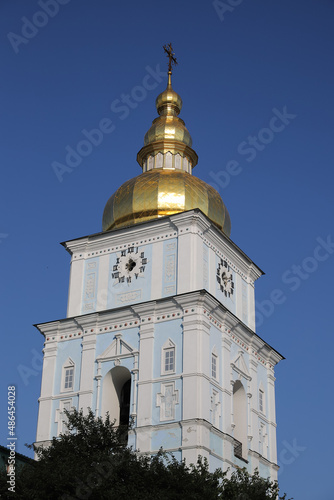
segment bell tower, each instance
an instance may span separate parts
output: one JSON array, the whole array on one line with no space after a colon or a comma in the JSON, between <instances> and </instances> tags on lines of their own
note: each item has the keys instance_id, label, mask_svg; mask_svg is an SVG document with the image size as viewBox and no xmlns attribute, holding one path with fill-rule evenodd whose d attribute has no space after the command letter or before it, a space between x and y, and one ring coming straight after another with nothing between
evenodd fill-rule
<instances>
[{"instance_id":1,"label":"bell tower","mask_svg":"<svg viewBox=\"0 0 334 500\"><path fill-rule=\"evenodd\" d=\"M263 272L230 238L231 227L229 214L218 192L191 173L199 158L192 148L192 139L180 115L182 99L172 88L172 66L176 61L171 45L164 47L169 60L167 89L156 98L157 116L145 136L144 145L136 157L143 173L120 186L107 202L103 213L102 232L62 243L71 256L71 266L67 317L60 320L36 325L45 338L43 370L36 445L47 445L52 438L65 430L64 408L92 409L98 417L108 412L117 425L133 419L135 427L129 432L128 443L141 453L156 453L161 446L179 458L195 463L199 454L208 458L211 469L244 466L251 472L258 466L261 476L277 479L277 470L274 367L283 357L256 334L254 284Z\"/></svg>"}]
</instances>

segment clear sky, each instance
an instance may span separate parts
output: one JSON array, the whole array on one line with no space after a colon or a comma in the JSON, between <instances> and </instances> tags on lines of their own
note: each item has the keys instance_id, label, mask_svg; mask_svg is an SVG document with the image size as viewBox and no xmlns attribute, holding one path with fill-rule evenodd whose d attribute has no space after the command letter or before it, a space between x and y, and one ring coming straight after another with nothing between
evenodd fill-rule
<instances>
[{"instance_id":1,"label":"clear sky","mask_svg":"<svg viewBox=\"0 0 334 500\"><path fill-rule=\"evenodd\" d=\"M58 242L101 231L102 212L107 199L124 181L141 173L135 157L145 134L156 114L154 99L165 88L166 78L159 73L167 67L162 45L172 41L179 63L173 75L173 88L182 96L184 104L181 114L191 134L200 160L193 173L218 189L232 217L232 240L267 273L256 285L258 334L287 358L276 368L279 478L282 489L297 500L331 500L334 496L328 466L332 459L334 409L331 385L333 358L333 284L334 258L333 197L334 69L334 0L228 0L215 3L203 0L158 2L154 1L58 0L57 7L46 7L49 13L41 15L43 1L23 0L2 0L0 4L0 115L1 213L0 236L1 276L1 445L6 439L6 396L8 384L17 384L18 452L29 454L24 445L35 440L41 373L42 335L31 325L65 317L66 311L70 256ZM85 139L83 131L97 128L105 117L113 122L100 142L68 165L65 154ZM55 174L55 161L68 167L66 172ZM126 95L133 96L127 104L118 103Z\"/></svg>"}]
</instances>

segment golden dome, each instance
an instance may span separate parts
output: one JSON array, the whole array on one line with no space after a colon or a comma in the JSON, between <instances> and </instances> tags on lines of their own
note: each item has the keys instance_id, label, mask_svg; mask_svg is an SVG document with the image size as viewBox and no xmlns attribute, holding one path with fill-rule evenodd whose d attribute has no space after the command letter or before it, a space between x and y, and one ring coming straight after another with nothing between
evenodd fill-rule
<instances>
[{"instance_id":1,"label":"golden dome","mask_svg":"<svg viewBox=\"0 0 334 500\"><path fill-rule=\"evenodd\" d=\"M165 50L169 56L168 84L166 90L159 95L156 100L156 105L159 116L155 119L145 136L143 148L137 153L137 160L143 170L142 174L124 183L110 198L105 207L103 217L103 232L198 208L215 224L229 236L231 227L229 214L218 192L213 188L201 180L192 176L192 169L197 164L198 158L196 153L192 148L192 139L183 121L178 116L182 107L182 98L172 89L171 78L171 62L173 58L171 43Z\"/></svg>"},{"instance_id":2,"label":"golden dome","mask_svg":"<svg viewBox=\"0 0 334 500\"><path fill-rule=\"evenodd\" d=\"M189 132L185 126L184 121L178 117L168 116L161 116L157 118L153 121L152 125L148 131L145 135L144 140L144 144L145 146L154 142L169 139L176 140L180 142L185 144L190 147L192 146L192 139Z\"/></svg>"},{"instance_id":3,"label":"golden dome","mask_svg":"<svg viewBox=\"0 0 334 500\"><path fill-rule=\"evenodd\" d=\"M185 125L184 121L178 117L182 107L182 98L172 89L171 80L171 75L169 72L168 79L168 84L166 90L159 95L156 100L156 106L159 116L159 117L154 120L151 127L145 135L144 140L144 147L156 141L169 140L175 140L185 144L190 147L192 146L192 140L190 134Z\"/></svg>"},{"instance_id":4,"label":"golden dome","mask_svg":"<svg viewBox=\"0 0 334 500\"><path fill-rule=\"evenodd\" d=\"M171 80L171 72L168 75L168 82L167 87L156 99L156 107L158 111L159 115L172 114L178 116L182 108L182 100L180 96L172 89Z\"/></svg>"},{"instance_id":5,"label":"golden dome","mask_svg":"<svg viewBox=\"0 0 334 500\"><path fill-rule=\"evenodd\" d=\"M229 236L231 227L229 214L218 192L212 187L201 180L184 171L161 169L152 169L124 183L110 198L105 207L103 217L103 231L106 231L131 225L197 208L209 217L223 232Z\"/></svg>"}]
</instances>

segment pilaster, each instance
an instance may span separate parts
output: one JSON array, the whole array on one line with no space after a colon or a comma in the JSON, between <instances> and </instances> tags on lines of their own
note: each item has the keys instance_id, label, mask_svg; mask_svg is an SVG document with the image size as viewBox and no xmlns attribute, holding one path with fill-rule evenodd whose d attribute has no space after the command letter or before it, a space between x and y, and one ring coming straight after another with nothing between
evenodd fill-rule
<instances>
[{"instance_id":1,"label":"pilaster","mask_svg":"<svg viewBox=\"0 0 334 500\"><path fill-rule=\"evenodd\" d=\"M70 266L70 270L69 291L68 296L67 317L70 317L81 314L81 301L83 289L84 265L85 261L83 257L79 257L76 261L72 259Z\"/></svg>"},{"instance_id":2,"label":"pilaster","mask_svg":"<svg viewBox=\"0 0 334 500\"><path fill-rule=\"evenodd\" d=\"M84 335L82 339L82 356L80 380L80 388L78 404L78 408L83 409L86 414L89 408L95 411L93 399L94 385L95 378L96 340L97 322L98 316L95 314L90 316L83 316L75 319L81 326L84 332Z\"/></svg>"},{"instance_id":3,"label":"pilaster","mask_svg":"<svg viewBox=\"0 0 334 500\"><path fill-rule=\"evenodd\" d=\"M277 450L276 427L276 419L275 396L275 377L272 369L267 368L267 396L268 400L267 405L268 410L269 430L269 460L274 463L277 463Z\"/></svg>"},{"instance_id":4,"label":"pilaster","mask_svg":"<svg viewBox=\"0 0 334 500\"><path fill-rule=\"evenodd\" d=\"M46 441L52 439L51 433L52 411L52 398L54 390L56 363L58 348L57 341L56 340L45 343L43 351L44 355L43 360L43 365L41 389L41 394L39 400L38 420L37 429L36 442ZM44 335L55 334L59 327L59 322L55 322L47 325L44 330Z\"/></svg>"},{"instance_id":5,"label":"pilaster","mask_svg":"<svg viewBox=\"0 0 334 500\"><path fill-rule=\"evenodd\" d=\"M138 378L137 407L137 426L140 427L154 424L152 423L152 400L153 396L152 392L153 388L152 384L153 376L154 348L154 334L155 330L154 323L154 316L155 302L148 304L142 304L132 307L140 319L140 327L139 331L140 337L139 358L138 369L139 367ZM138 447L145 450L148 443L140 441L140 436L138 433ZM146 434L145 439L146 442Z\"/></svg>"},{"instance_id":6,"label":"pilaster","mask_svg":"<svg viewBox=\"0 0 334 500\"><path fill-rule=\"evenodd\" d=\"M209 377L211 360L210 353L210 323L204 315L197 298L196 300L178 296L177 301L183 309L183 394L182 410L183 419L201 418L210 421L210 388Z\"/></svg>"}]
</instances>

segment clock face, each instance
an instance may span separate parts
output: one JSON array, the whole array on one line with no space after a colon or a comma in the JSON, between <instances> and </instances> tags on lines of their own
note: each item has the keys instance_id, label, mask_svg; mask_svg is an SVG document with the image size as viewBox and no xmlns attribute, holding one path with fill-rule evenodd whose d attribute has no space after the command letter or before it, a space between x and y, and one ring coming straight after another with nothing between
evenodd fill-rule
<instances>
[{"instance_id":1,"label":"clock face","mask_svg":"<svg viewBox=\"0 0 334 500\"><path fill-rule=\"evenodd\" d=\"M220 286L221 291L227 296L229 297L233 295L234 287L233 276L227 263L227 262L221 259L220 263L218 264L217 273L217 280Z\"/></svg>"},{"instance_id":2,"label":"clock face","mask_svg":"<svg viewBox=\"0 0 334 500\"><path fill-rule=\"evenodd\" d=\"M113 267L112 278L117 279L119 283L125 283L123 282L131 283L132 280L136 279L140 276L142 276L145 270L145 266L147 263L147 259L144 254L144 252L139 252L138 247L130 247L126 250L122 250L121 255L117 258L116 263Z\"/></svg>"}]
</instances>

